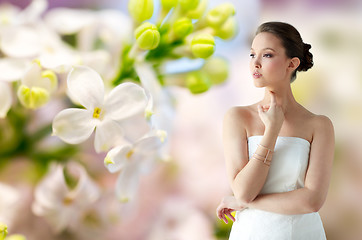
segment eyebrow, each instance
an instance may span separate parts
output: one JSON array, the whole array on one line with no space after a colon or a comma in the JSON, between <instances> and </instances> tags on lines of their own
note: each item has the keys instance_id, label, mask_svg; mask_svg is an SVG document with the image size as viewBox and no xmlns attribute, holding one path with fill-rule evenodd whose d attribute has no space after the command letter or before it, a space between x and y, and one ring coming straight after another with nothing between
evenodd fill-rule
<instances>
[{"instance_id":1,"label":"eyebrow","mask_svg":"<svg viewBox=\"0 0 362 240\"><path fill-rule=\"evenodd\" d=\"M270 50L275 52L276 51L272 48L265 48L261 50ZM250 49L254 51L254 49L252 48Z\"/></svg>"}]
</instances>

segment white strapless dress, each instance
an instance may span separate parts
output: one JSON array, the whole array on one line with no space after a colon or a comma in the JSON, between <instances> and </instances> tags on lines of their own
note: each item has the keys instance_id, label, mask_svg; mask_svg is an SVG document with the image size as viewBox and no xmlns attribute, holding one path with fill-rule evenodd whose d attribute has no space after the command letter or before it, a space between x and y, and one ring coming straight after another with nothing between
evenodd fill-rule
<instances>
[{"instance_id":1,"label":"white strapless dress","mask_svg":"<svg viewBox=\"0 0 362 240\"><path fill-rule=\"evenodd\" d=\"M236 220L233 224L230 234L229 240L321 240L326 238L322 222L318 213L303 214L297 215L285 215L249 208L236 212ZM304 187L304 182L309 159L310 144L307 140L296 137L283 137L279 136L276 143L272 161L268 175L264 186L261 191L261 194L285 192ZM257 145L261 140L262 136L252 136L248 138L249 159L257 149Z\"/></svg>"}]
</instances>

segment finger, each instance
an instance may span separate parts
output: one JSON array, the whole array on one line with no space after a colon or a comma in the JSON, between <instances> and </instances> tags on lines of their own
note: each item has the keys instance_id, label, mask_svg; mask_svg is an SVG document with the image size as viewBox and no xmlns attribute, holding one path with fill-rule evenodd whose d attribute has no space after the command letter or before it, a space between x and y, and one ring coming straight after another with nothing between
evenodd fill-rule
<instances>
[{"instance_id":1,"label":"finger","mask_svg":"<svg viewBox=\"0 0 362 240\"><path fill-rule=\"evenodd\" d=\"M226 219L224 210L226 209L222 209L220 215L220 220L222 220L226 223L227 223L227 219Z\"/></svg>"},{"instance_id":2,"label":"finger","mask_svg":"<svg viewBox=\"0 0 362 240\"><path fill-rule=\"evenodd\" d=\"M220 220L223 220L223 209L219 208L218 207L217 215Z\"/></svg>"},{"instance_id":3,"label":"finger","mask_svg":"<svg viewBox=\"0 0 362 240\"><path fill-rule=\"evenodd\" d=\"M224 221L227 225L228 224L228 220L224 215Z\"/></svg>"},{"instance_id":4,"label":"finger","mask_svg":"<svg viewBox=\"0 0 362 240\"><path fill-rule=\"evenodd\" d=\"M264 105L263 108L264 112L265 111L269 110L270 106L268 105Z\"/></svg>"},{"instance_id":5,"label":"finger","mask_svg":"<svg viewBox=\"0 0 362 240\"><path fill-rule=\"evenodd\" d=\"M231 213L230 211L232 211L232 209L227 211L226 210L226 215L234 222L235 222L235 218L234 217Z\"/></svg>"}]
</instances>

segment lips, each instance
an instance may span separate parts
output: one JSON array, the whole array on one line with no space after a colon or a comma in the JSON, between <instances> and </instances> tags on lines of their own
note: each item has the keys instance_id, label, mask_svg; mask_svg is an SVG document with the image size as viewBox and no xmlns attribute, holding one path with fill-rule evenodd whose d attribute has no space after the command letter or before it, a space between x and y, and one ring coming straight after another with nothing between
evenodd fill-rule
<instances>
[{"instance_id":1,"label":"lips","mask_svg":"<svg viewBox=\"0 0 362 240\"><path fill-rule=\"evenodd\" d=\"M256 70L253 74L253 77L255 78L259 78L263 75L258 72Z\"/></svg>"}]
</instances>

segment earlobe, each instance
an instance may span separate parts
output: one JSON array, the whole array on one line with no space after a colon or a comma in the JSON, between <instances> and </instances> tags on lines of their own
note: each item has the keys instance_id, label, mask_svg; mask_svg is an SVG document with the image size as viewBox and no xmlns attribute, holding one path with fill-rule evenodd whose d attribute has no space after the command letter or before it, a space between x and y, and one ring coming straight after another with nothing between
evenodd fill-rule
<instances>
[{"instance_id":1,"label":"earlobe","mask_svg":"<svg viewBox=\"0 0 362 240\"><path fill-rule=\"evenodd\" d=\"M292 58L290 62L289 67L290 68L293 70L297 69L300 64L300 59L297 57L293 57L295 58Z\"/></svg>"}]
</instances>

